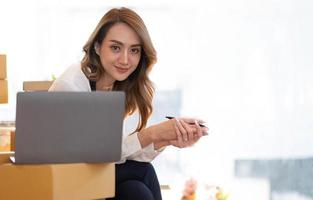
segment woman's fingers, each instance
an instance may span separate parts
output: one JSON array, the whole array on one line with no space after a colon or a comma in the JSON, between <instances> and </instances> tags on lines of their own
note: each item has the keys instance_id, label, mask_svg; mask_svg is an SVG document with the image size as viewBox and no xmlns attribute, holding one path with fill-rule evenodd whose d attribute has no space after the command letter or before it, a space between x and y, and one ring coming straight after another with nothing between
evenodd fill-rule
<instances>
[{"instance_id":1,"label":"woman's fingers","mask_svg":"<svg viewBox=\"0 0 313 200\"><path fill-rule=\"evenodd\" d=\"M186 132L187 136L187 140L184 141L192 141L194 138L194 132L195 132L193 128L191 128L189 124L188 124L182 120L179 120L179 123L180 121L183 127Z\"/></svg>"},{"instance_id":2,"label":"woman's fingers","mask_svg":"<svg viewBox=\"0 0 313 200\"><path fill-rule=\"evenodd\" d=\"M190 124L189 122L189 126L197 129L197 133L197 135L199 130L198 129L199 127L201 131L201 136L206 135L208 135L209 128L208 127L204 127L200 126L199 122L196 120L191 124L193 125L190 125L191 123Z\"/></svg>"},{"instance_id":3,"label":"woman's fingers","mask_svg":"<svg viewBox=\"0 0 313 200\"><path fill-rule=\"evenodd\" d=\"M178 127L178 120L176 125L175 123L175 130L177 137L177 139L175 140L171 140L170 143L174 146L179 148L183 148L187 146L186 145L184 141L183 136L179 128Z\"/></svg>"},{"instance_id":4,"label":"woman's fingers","mask_svg":"<svg viewBox=\"0 0 313 200\"><path fill-rule=\"evenodd\" d=\"M192 146L201 138L201 136L195 135L194 139L192 140L184 141L183 142L182 137L178 137L178 139L176 140L171 140L170 143L172 145L179 148L184 148Z\"/></svg>"},{"instance_id":5,"label":"woman's fingers","mask_svg":"<svg viewBox=\"0 0 313 200\"><path fill-rule=\"evenodd\" d=\"M203 135L204 128L199 125L198 121L189 119L186 121L183 119L179 118L171 119L172 123L171 123L172 130L171 132L168 128L167 130L172 133L170 134L171 136L167 138L168 139L164 138L166 140L172 145L179 148L184 148L190 146L191 146L197 142ZM159 131L161 131L162 130L161 126ZM169 139L173 137L175 138L171 139ZM163 130L166 131L164 133L167 131Z\"/></svg>"},{"instance_id":6,"label":"woman's fingers","mask_svg":"<svg viewBox=\"0 0 313 200\"><path fill-rule=\"evenodd\" d=\"M200 139L201 136L203 136L202 128L200 126L197 120L195 120L196 129L197 135Z\"/></svg>"},{"instance_id":7,"label":"woman's fingers","mask_svg":"<svg viewBox=\"0 0 313 200\"><path fill-rule=\"evenodd\" d=\"M196 121L195 120L200 124L202 124L206 123L204 120L196 118L190 118L182 117L184 118L180 118L180 119L185 121L187 123L192 124Z\"/></svg>"},{"instance_id":8,"label":"woman's fingers","mask_svg":"<svg viewBox=\"0 0 313 200\"><path fill-rule=\"evenodd\" d=\"M179 129L178 126L178 124L175 124L175 131L177 136L177 140L174 141L177 141L177 145L182 145L183 143L183 138L182 134Z\"/></svg>"},{"instance_id":9,"label":"woman's fingers","mask_svg":"<svg viewBox=\"0 0 313 200\"><path fill-rule=\"evenodd\" d=\"M177 124L176 129L177 135L177 139L176 141L172 141L172 144L177 147L182 148L193 145L202 135L201 126L200 128L199 124L191 126L182 120L178 119L177 120Z\"/></svg>"},{"instance_id":10,"label":"woman's fingers","mask_svg":"<svg viewBox=\"0 0 313 200\"><path fill-rule=\"evenodd\" d=\"M181 120L179 119L177 119L177 123L176 123L179 130L182 135L182 137L185 143L186 140L187 142L188 140L188 133L186 129L184 127Z\"/></svg>"}]
</instances>

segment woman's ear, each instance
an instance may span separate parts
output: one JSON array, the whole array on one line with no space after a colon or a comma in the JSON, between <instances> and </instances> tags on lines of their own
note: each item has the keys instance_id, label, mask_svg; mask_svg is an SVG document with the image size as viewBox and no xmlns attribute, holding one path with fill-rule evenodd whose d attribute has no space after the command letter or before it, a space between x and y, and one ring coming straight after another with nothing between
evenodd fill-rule
<instances>
[{"instance_id":1,"label":"woman's ear","mask_svg":"<svg viewBox=\"0 0 313 200\"><path fill-rule=\"evenodd\" d=\"M99 43L96 42L94 45L94 49L97 55L99 55L99 51L100 47Z\"/></svg>"}]
</instances>

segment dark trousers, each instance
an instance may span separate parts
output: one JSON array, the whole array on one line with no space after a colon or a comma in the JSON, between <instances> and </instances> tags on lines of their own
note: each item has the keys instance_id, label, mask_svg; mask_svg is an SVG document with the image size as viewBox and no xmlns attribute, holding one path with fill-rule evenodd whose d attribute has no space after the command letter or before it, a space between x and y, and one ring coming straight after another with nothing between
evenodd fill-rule
<instances>
[{"instance_id":1,"label":"dark trousers","mask_svg":"<svg viewBox=\"0 0 313 200\"><path fill-rule=\"evenodd\" d=\"M116 164L116 189L115 198L109 198L112 200L162 200L160 187L157 176L153 167L151 163L127 160L124 164Z\"/></svg>"}]
</instances>

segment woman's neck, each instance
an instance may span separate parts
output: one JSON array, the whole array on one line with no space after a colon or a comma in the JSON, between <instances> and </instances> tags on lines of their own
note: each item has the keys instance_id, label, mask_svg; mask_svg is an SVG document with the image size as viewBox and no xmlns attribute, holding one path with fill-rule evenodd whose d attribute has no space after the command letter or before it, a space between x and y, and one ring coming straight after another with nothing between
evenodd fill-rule
<instances>
[{"instance_id":1,"label":"woman's neck","mask_svg":"<svg viewBox=\"0 0 313 200\"><path fill-rule=\"evenodd\" d=\"M99 90L106 91L110 91L112 90L114 85L114 81L110 80L105 80L105 78L100 78L96 83L96 89Z\"/></svg>"}]
</instances>

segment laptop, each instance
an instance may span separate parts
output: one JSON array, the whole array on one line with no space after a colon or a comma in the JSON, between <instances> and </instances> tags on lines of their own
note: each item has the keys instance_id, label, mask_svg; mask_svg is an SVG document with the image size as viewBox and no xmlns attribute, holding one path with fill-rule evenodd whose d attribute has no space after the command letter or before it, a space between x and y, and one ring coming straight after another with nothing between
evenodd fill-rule
<instances>
[{"instance_id":1,"label":"laptop","mask_svg":"<svg viewBox=\"0 0 313 200\"><path fill-rule=\"evenodd\" d=\"M123 120L125 104L125 94L122 92L20 92L17 94L16 117L15 160L15 164L37 164L60 163L98 163L119 161L121 157L122 136L123 128Z\"/></svg>"}]
</instances>

